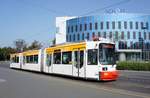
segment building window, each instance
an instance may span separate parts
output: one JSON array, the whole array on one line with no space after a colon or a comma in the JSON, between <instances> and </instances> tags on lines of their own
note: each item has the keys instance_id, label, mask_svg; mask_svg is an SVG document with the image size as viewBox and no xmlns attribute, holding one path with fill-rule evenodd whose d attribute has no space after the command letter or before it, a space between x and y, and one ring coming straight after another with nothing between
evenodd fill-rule
<instances>
[{"instance_id":1,"label":"building window","mask_svg":"<svg viewBox=\"0 0 150 98\"><path fill-rule=\"evenodd\" d=\"M118 32L116 30L115 35L115 39L118 40Z\"/></svg>"},{"instance_id":2,"label":"building window","mask_svg":"<svg viewBox=\"0 0 150 98\"><path fill-rule=\"evenodd\" d=\"M127 42L125 42L119 41L119 49L126 49L127 47Z\"/></svg>"},{"instance_id":3,"label":"building window","mask_svg":"<svg viewBox=\"0 0 150 98\"><path fill-rule=\"evenodd\" d=\"M118 29L121 29L121 21L119 21L118 24Z\"/></svg>"},{"instance_id":4,"label":"building window","mask_svg":"<svg viewBox=\"0 0 150 98\"><path fill-rule=\"evenodd\" d=\"M141 23L141 29L145 28L144 27L144 25L142 21Z\"/></svg>"},{"instance_id":5,"label":"building window","mask_svg":"<svg viewBox=\"0 0 150 98\"><path fill-rule=\"evenodd\" d=\"M71 32L73 32L73 26L71 26Z\"/></svg>"},{"instance_id":6,"label":"building window","mask_svg":"<svg viewBox=\"0 0 150 98\"><path fill-rule=\"evenodd\" d=\"M136 39L136 32L133 32L133 39Z\"/></svg>"},{"instance_id":7,"label":"building window","mask_svg":"<svg viewBox=\"0 0 150 98\"><path fill-rule=\"evenodd\" d=\"M101 37L101 32L98 32L98 37Z\"/></svg>"},{"instance_id":8,"label":"building window","mask_svg":"<svg viewBox=\"0 0 150 98\"><path fill-rule=\"evenodd\" d=\"M91 31L92 29L92 23L90 23L89 28Z\"/></svg>"},{"instance_id":9,"label":"building window","mask_svg":"<svg viewBox=\"0 0 150 98\"><path fill-rule=\"evenodd\" d=\"M148 31L149 27L148 29L149 25L147 21L146 24L146 28Z\"/></svg>"},{"instance_id":10,"label":"building window","mask_svg":"<svg viewBox=\"0 0 150 98\"><path fill-rule=\"evenodd\" d=\"M75 27L77 33L78 29L78 26L77 25Z\"/></svg>"},{"instance_id":11,"label":"building window","mask_svg":"<svg viewBox=\"0 0 150 98\"><path fill-rule=\"evenodd\" d=\"M82 24L80 24L80 31L82 31Z\"/></svg>"},{"instance_id":12,"label":"building window","mask_svg":"<svg viewBox=\"0 0 150 98\"><path fill-rule=\"evenodd\" d=\"M141 32L139 32L139 38L141 38Z\"/></svg>"},{"instance_id":13,"label":"building window","mask_svg":"<svg viewBox=\"0 0 150 98\"><path fill-rule=\"evenodd\" d=\"M100 23L100 28L103 29L103 22Z\"/></svg>"},{"instance_id":14,"label":"building window","mask_svg":"<svg viewBox=\"0 0 150 98\"><path fill-rule=\"evenodd\" d=\"M87 39L88 41L90 36L89 33L87 33Z\"/></svg>"},{"instance_id":15,"label":"building window","mask_svg":"<svg viewBox=\"0 0 150 98\"><path fill-rule=\"evenodd\" d=\"M124 29L127 29L127 22L125 20L124 25Z\"/></svg>"},{"instance_id":16,"label":"building window","mask_svg":"<svg viewBox=\"0 0 150 98\"><path fill-rule=\"evenodd\" d=\"M124 42L120 41L119 41L119 49L124 49L124 45L125 47Z\"/></svg>"},{"instance_id":17,"label":"building window","mask_svg":"<svg viewBox=\"0 0 150 98\"><path fill-rule=\"evenodd\" d=\"M150 39L150 31L149 33L149 41Z\"/></svg>"},{"instance_id":18,"label":"building window","mask_svg":"<svg viewBox=\"0 0 150 98\"><path fill-rule=\"evenodd\" d=\"M70 43L72 40L72 36L70 34Z\"/></svg>"},{"instance_id":19,"label":"building window","mask_svg":"<svg viewBox=\"0 0 150 98\"><path fill-rule=\"evenodd\" d=\"M82 40L84 40L84 33L82 33Z\"/></svg>"},{"instance_id":20,"label":"building window","mask_svg":"<svg viewBox=\"0 0 150 98\"><path fill-rule=\"evenodd\" d=\"M128 30L127 36L129 40L130 38L130 32Z\"/></svg>"},{"instance_id":21,"label":"building window","mask_svg":"<svg viewBox=\"0 0 150 98\"><path fill-rule=\"evenodd\" d=\"M99 29L98 28L98 23L95 23L95 30Z\"/></svg>"},{"instance_id":22,"label":"building window","mask_svg":"<svg viewBox=\"0 0 150 98\"><path fill-rule=\"evenodd\" d=\"M130 22L130 29L133 29L133 24L134 23Z\"/></svg>"},{"instance_id":23,"label":"building window","mask_svg":"<svg viewBox=\"0 0 150 98\"><path fill-rule=\"evenodd\" d=\"M80 34L77 35L77 40L80 41Z\"/></svg>"},{"instance_id":24,"label":"building window","mask_svg":"<svg viewBox=\"0 0 150 98\"><path fill-rule=\"evenodd\" d=\"M138 22L136 22L136 29L138 29Z\"/></svg>"},{"instance_id":25,"label":"building window","mask_svg":"<svg viewBox=\"0 0 150 98\"><path fill-rule=\"evenodd\" d=\"M126 40L124 45L126 46L124 46L126 50L127 48L127 42Z\"/></svg>"},{"instance_id":26,"label":"building window","mask_svg":"<svg viewBox=\"0 0 150 98\"><path fill-rule=\"evenodd\" d=\"M106 28L109 29L109 22L106 22Z\"/></svg>"},{"instance_id":27,"label":"building window","mask_svg":"<svg viewBox=\"0 0 150 98\"><path fill-rule=\"evenodd\" d=\"M66 39L68 43L68 35L66 35Z\"/></svg>"},{"instance_id":28,"label":"building window","mask_svg":"<svg viewBox=\"0 0 150 98\"><path fill-rule=\"evenodd\" d=\"M146 32L144 32L144 39L146 39Z\"/></svg>"},{"instance_id":29,"label":"building window","mask_svg":"<svg viewBox=\"0 0 150 98\"><path fill-rule=\"evenodd\" d=\"M76 37L74 33L73 37L73 41L75 41Z\"/></svg>"},{"instance_id":30,"label":"building window","mask_svg":"<svg viewBox=\"0 0 150 98\"><path fill-rule=\"evenodd\" d=\"M103 37L106 38L106 33L105 31Z\"/></svg>"},{"instance_id":31,"label":"building window","mask_svg":"<svg viewBox=\"0 0 150 98\"><path fill-rule=\"evenodd\" d=\"M133 46L134 49L136 49L136 43L134 43Z\"/></svg>"},{"instance_id":32,"label":"building window","mask_svg":"<svg viewBox=\"0 0 150 98\"><path fill-rule=\"evenodd\" d=\"M92 38L96 37L95 36L95 32L92 33Z\"/></svg>"},{"instance_id":33,"label":"building window","mask_svg":"<svg viewBox=\"0 0 150 98\"><path fill-rule=\"evenodd\" d=\"M121 35L121 39L124 39L124 32L122 32Z\"/></svg>"},{"instance_id":34,"label":"building window","mask_svg":"<svg viewBox=\"0 0 150 98\"><path fill-rule=\"evenodd\" d=\"M133 42L131 40L130 44L130 48L133 49Z\"/></svg>"},{"instance_id":35,"label":"building window","mask_svg":"<svg viewBox=\"0 0 150 98\"><path fill-rule=\"evenodd\" d=\"M70 31L70 27L68 25L68 29L67 30L69 34Z\"/></svg>"},{"instance_id":36,"label":"building window","mask_svg":"<svg viewBox=\"0 0 150 98\"><path fill-rule=\"evenodd\" d=\"M115 22L113 20L112 25L112 29L115 29Z\"/></svg>"},{"instance_id":37,"label":"building window","mask_svg":"<svg viewBox=\"0 0 150 98\"><path fill-rule=\"evenodd\" d=\"M112 36L112 32L110 32L109 37L111 40Z\"/></svg>"},{"instance_id":38,"label":"building window","mask_svg":"<svg viewBox=\"0 0 150 98\"><path fill-rule=\"evenodd\" d=\"M87 28L87 24L84 24L84 29L86 32Z\"/></svg>"},{"instance_id":39,"label":"building window","mask_svg":"<svg viewBox=\"0 0 150 98\"><path fill-rule=\"evenodd\" d=\"M136 49L139 49L139 44L140 43L136 42Z\"/></svg>"}]
</instances>

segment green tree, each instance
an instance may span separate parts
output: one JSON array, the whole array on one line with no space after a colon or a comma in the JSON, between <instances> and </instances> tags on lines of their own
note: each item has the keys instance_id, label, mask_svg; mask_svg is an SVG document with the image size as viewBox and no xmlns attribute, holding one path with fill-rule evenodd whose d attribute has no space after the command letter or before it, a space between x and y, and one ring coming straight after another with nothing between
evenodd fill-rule
<instances>
[{"instance_id":1,"label":"green tree","mask_svg":"<svg viewBox=\"0 0 150 98\"><path fill-rule=\"evenodd\" d=\"M17 51L13 48L9 47L2 47L4 48L0 48L0 61L3 61L11 59L10 58L10 54L15 53Z\"/></svg>"},{"instance_id":2,"label":"green tree","mask_svg":"<svg viewBox=\"0 0 150 98\"><path fill-rule=\"evenodd\" d=\"M40 42L35 40L30 44L32 45L28 46L28 50L36 49L40 49L42 46Z\"/></svg>"}]
</instances>

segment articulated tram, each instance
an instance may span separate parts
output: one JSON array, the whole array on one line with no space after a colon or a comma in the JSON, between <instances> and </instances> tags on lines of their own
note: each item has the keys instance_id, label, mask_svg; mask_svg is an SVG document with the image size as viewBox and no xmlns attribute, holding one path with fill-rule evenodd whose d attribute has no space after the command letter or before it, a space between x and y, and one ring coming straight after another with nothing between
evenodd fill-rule
<instances>
[{"instance_id":1,"label":"articulated tram","mask_svg":"<svg viewBox=\"0 0 150 98\"><path fill-rule=\"evenodd\" d=\"M116 69L115 56L115 44L112 42L108 40L101 40L99 41L88 41L76 43L67 43L53 46L48 48L37 50L33 50L11 55L11 62L10 67L13 68L17 68L26 70L35 71L53 74L69 75L70 76L83 78L88 79L93 79L106 81L111 80L116 80L118 76L118 73Z\"/></svg>"}]
</instances>

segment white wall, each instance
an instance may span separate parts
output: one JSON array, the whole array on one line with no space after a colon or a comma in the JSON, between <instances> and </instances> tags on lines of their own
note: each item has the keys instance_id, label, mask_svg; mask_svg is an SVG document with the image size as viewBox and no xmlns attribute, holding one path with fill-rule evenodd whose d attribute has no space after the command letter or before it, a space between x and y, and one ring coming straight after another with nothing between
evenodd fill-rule
<instances>
[{"instance_id":1,"label":"white wall","mask_svg":"<svg viewBox=\"0 0 150 98\"><path fill-rule=\"evenodd\" d=\"M65 16L63 17L56 17L56 35L55 36L56 40L56 44L58 44L66 42L66 21L70 19L71 19L76 17L71 17Z\"/></svg>"}]
</instances>

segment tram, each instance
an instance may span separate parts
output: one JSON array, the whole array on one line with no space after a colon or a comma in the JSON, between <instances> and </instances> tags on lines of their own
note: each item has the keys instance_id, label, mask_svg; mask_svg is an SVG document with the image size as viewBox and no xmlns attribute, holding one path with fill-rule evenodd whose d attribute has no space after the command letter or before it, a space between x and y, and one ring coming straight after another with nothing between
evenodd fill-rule
<instances>
[{"instance_id":1,"label":"tram","mask_svg":"<svg viewBox=\"0 0 150 98\"><path fill-rule=\"evenodd\" d=\"M56 45L55 46L39 50L33 50L20 53L15 56L17 54L12 54L11 57L11 61L12 61L10 65L11 68L18 68L26 70L44 72L44 73L57 74L66 75L74 77L78 77L88 79L93 79L105 81L114 80L116 80L118 76L118 73L116 69L115 56L115 44L109 40L106 40L102 39L104 40L92 41L88 41L76 43L68 43ZM18 63L15 62L14 57L19 57L19 59Z\"/></svg>"}]
</instances>

